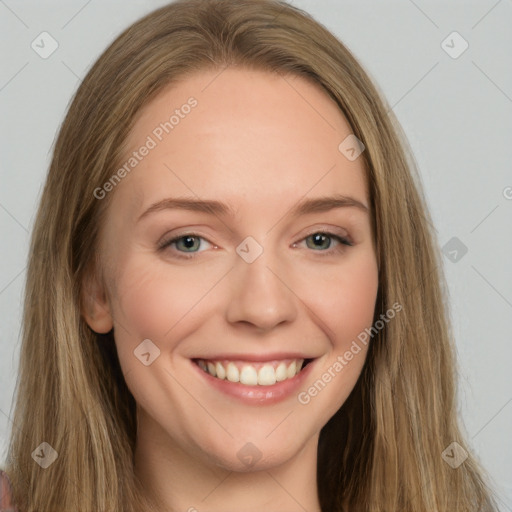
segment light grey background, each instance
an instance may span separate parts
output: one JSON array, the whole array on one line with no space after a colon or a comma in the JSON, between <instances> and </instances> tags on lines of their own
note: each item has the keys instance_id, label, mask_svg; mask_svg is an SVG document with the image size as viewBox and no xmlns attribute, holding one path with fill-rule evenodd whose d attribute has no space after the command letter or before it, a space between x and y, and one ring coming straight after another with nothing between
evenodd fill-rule
<instances>
[{"instance_id":1,"label":"light grey background","mask_svg":"<svg viewBox=\"0 0 512 512\"><path fill-rule=\"evenodd\" d=\"M509 323L512 316L512 274L510 270L512 243L512 0L451 1L413 0L378 1L294 0L293 4L306 10L331 30L353 51L379 86L402 125L413 148L441 246L454 237L467 247L467 253L453 263L454 253L443 258L451 297L451 315L457 342L460 408L471 449L479 456L505 502L502 510L512 510L512 380L511 375L512 347ZM115 36L136 19L167 2L163 1L75 0L66 2L27 0L0 0L0 21L2 65L0 69L1 150L0 169L0 223L2 247L0 265L0 461L5 459L20 342L20 318L29 236L57 131L71 98L87 70ZM58 42L58 49L45 60L31 48L31 44L45 30ZM457 58L450 57L440 44L455 30L470 46ZM461 50L463 42L450 35L444 46L453 53Z\"/></svg>"}]
</instances>

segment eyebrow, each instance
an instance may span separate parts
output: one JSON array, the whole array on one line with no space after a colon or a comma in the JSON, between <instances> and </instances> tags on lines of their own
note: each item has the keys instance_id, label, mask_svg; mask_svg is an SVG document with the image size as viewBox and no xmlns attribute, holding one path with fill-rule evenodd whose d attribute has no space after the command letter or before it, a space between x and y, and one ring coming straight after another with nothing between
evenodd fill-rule
<instances>
[{"instance_id":1,"label":"eyebrow","mask_svg":"<svg viewBox=\"0 0 512 512\"><path fill-rule=\"evenodd\" d=\"M189 198L166 198L153 204L140 215L137 222L152 213L159 211L170 209L175 209L207 213L222 216L235 216L235 211L232 206L216 200L212 200ZM301 201L293 208L290 213L295 216L329 211L333 209L348 207L356 208L365 213L369 212L368 207L360 201L350 196L338 195L308 199Z\"/></svg>"}]
</instances>

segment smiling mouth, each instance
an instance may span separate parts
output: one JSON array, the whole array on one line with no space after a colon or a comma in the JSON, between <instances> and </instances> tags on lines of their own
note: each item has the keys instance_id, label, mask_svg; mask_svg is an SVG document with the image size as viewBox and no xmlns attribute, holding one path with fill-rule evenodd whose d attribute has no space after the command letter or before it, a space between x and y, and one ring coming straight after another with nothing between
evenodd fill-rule
<instances>
[{"instance_id":1,"label":"smiling mouth","mask_svg":"<svg viewBox=\"0 0 512 512\"><path fill-rule=\"evenodd\" d=\"M218 360L193 359L193 362L199 366L204 372L220 380L224 380L249 386L269 386L283 381L292 379L302 371L314 359L288 359L263 362L253 362Z\"/></svg>"}]
</instances>

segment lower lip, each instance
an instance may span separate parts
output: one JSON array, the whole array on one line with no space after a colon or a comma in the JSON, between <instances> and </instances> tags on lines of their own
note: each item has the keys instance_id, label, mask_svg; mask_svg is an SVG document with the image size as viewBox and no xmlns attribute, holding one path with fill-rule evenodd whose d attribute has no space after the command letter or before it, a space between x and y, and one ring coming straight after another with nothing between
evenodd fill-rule
<instances>
[{"instance_id":1,"label":"lower lip","mask_svg":"<svg viewBox=\"0 0 512 512\"><path fill-rule=\"evenodd\" d=\"M191 359L191 363L210 386L247 404L256 405L270 405L284 400L296 393L304 381L310 375L312 366L316 363L316 359L311 362L293 378L285 380L269 386L250 386L239 383L234 383L224 379L222 380L212 376L203 370L195 363Z\"/></svg>"}]
</instances>

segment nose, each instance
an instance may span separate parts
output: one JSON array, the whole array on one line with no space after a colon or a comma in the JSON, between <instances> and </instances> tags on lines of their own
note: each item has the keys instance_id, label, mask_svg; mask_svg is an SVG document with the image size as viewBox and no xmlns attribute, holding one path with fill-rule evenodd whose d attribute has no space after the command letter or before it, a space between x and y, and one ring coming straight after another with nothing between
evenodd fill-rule
<instances>
[{"instance_id":1,"label":"nose","mask_svg":"<svg viewBox=\"0 0 512 512\"><path fill-rule=\"evenodd\" d=\"M278 258L271 255L269 251L265 250L253 263L248 263L241 258L237 258L234 269L230 272L229 283L230 295L228 301L226 316L228 322L235 324L240 322L250 324L262 331L267 331L282 323L292 322L297 316L299 300L291 282L291 273L284 270L283 265L279 264Z\"/></svg>"}]
</instances>

